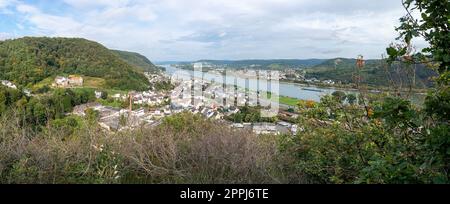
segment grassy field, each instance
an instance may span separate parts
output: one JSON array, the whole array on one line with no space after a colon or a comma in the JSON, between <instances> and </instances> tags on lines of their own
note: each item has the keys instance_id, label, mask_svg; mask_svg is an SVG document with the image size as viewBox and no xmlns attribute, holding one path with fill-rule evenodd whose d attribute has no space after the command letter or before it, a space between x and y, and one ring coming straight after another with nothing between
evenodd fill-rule
<instances>
[{"instance_id":1,"label":"grassy field","mask_svg":"<svg viewBox=\"0 0 450 204\"><path fill-rule=\"evenodd\" d=\"M83 87L96 88L104 88L106 83L105 79L92 77L83 77L84 81Z\"/></svg>"},{"instance_id":2,"label":"grassy field","mask_svg":"<svg viewBox=\"0 0 450 204\"><path fill-rule=\"evenodd\" d=\"M279 102L282 104L288 105L291 106L297 106L297 104L298 104L300 100L298 99L284 96L280 96L279 98Z\"/></svg>"},{"instance_id":3,"label":"grassy field","mask_svg":"<svg viewBox=\"0 0 450 204\"><path fill-rule=\"evenodd\" d=\"M291 98L293 97L282 96L278 96L279 103L284 105L293 106L297 106L300 100L301 99ZM275 95L273 98L269 92L269 95L266 97L270 97L272 101L275 101L277 99Z\"/></svg>"},{"instance_id":4,"label":"grassy field","mask_svg":"<svg viewBox=\"0 0 450 204\"><path fill-rule=\"evenodd\" d=\"M111 101L106 100L102 99L97 99L97 102L101 103L102 105L112 107L119 108L123 108L123 103L120 101L115 100Z\"/></svg>"},{"instance_id":5,"label":"grassy field","mask_svg":"<svg viewBox=\"0 0 450 204\"><path fill-rule=\"evenodd\" d=\"M31 88L33 90L37 90L43 88L44 86L48 86L51 87L51 86L54 81L55 77L50 77L48 78L47 78L43 80L38 83L34 84Z\"/></svg>"}]
</instances>

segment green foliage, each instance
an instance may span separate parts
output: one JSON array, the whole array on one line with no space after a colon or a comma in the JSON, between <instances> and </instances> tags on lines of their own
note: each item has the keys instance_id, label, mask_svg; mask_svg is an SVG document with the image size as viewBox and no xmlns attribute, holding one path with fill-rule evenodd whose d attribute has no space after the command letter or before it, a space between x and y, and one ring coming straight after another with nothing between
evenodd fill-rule
<instances>
[{"instance_id":1,"label":"green foliage","mask_svg":"<svg viewBox=\"0 0 450 204\"><path fill-rule=\"evenodd\" d=\"M347 96L344 92L340 91L336 91L332 93L333 98L339 102L341 103L345 102L346 98L347 100Z\"/></svg>"},{"instance_id":2,"label":"green foliage","mask_svg":"<svg viewBox=\"0 0 450 204\"><path fill-rule=\"evenodd\" d=\"M169 81L160 81L162 82L158 82L153 84L152 83L154 90L159 91L170 91L174 89L176 87Z\"/></svg>"},{"instance_id":3,"label":"green foliage","mask_svg":"<svg viewBox=\"0 0 450 204\"><path fill-rule=\"evenodd\" d=\"M41 94L49 92L51 89L48 85L43 85L45 86L40 87L33 91L33 92L37 94Z\"/></svg>"},{"instance_id":4,"label":"green foliage","mask_svg":"<svg viewBox=\"0 0 450 204\"><path fill-rule=\"evenodd\" d=\"M104 100L106 99L97 99L96 101L100 103L105 106L113 107L118 108L126 108L130 106L127 104L125 104L125 101L117 100L116 100L112 98L107 98L109 99Z\"/></svg>"},{"instance_id":5,"label":"green foliage","mask_svg":"<svg viewBox=\"0 0 450 204\"><path fill-rule=\"evenodd\" d=\"M310 68L306 69L306 78L316 78L322 80L328 80L330 79L337 82L341 82L349 84L354 83L354 79L356 59L346 59L340 58L326 61L323 63ZM389 78L386 75L388 74L392 76L394 81L406 81L407 76L397 74L396 70L391 69L386 72L383 60L366 60L364 69L360 70L362 78L362 83L377 87L385 87L390 84ZM434 84L430 78L436 76L436 72L427 68L423 64L419 64L415 67L416 77L416 88L425 88L430 87Z\"/></svg>"},{"instance_id":6,"label":"green foliage","mask_svg":"<svg viewBox=\"0 0 450 204\"><path fill-rule=\"evenodd\" d=\"M269 118L261 117L261 112L260 108L245 106L244 107L240 107L240 109L238 113L233 114L227 118L227 119L236 123L248 123L267 122L276 122L278 119L276 117L272 118Z\"/></svg>"},{"instance_id":7,"label":"green foliage","mask_svg":"<svg viewBox=\"0 0 450 204\"><path fill-rule=\"evenodd\" d=\"M24 95L18 90L0 87L0 116L3 114L7 114L12 112L19 115L23 119L20 124L23 126L31 126L37 128L47 124L47 122L56 119L63 119L67 113L71 112L74 106L90 102L95 101L95 94L93 90L87 89L77 89L73 90L67 89L56 89L52 92L48 94L40 96L29 98Z\"/></svg>"},{"instance_id":8,"label":"green foliage","mask_svg":"<svg viewBox=\"0 0 450 204\"><path fill-rule=\"evenodd\" d=\"M19 90L8 88L4 86L0 86L0 115L4 112L12 105L17 101L24 97L22 93Z\"/></svg>"},{"instance_id":9,"label":"green foliage","mask_svg":"<svg viewBox=\"0 0 450 204\"><path fill-rule=\"evenodd\" d=\"M448 172L450 168L449 141L449 135L450 91L449 85L450 48L450 21L449 17L450 7L450 2L443 0L404 0L402 3L408 13L400 19L401 24L397 29L400 34L398 39L402 39L405 43L405 47L400 47L394 52L392 48L388 48L391 61L400 61L404 59L410 59L411 63L418 63L423 62L428 64L432 68L436 68L439 75L436 79L437 84L429 93L425 101L425 107L424 111L428 120L423 121L426 126L426 136L424 140L419 141L419 145L428 152L427 162L423 164L423 168L433 168L436 172L432 178L433 182L438 183L449 183L449 177ZM405 53L398 51L410 46L412 39L419 36L424 38L430 45L421 51L411 56L404 56ZM421 20L416 20L412 14L418 11L421 16Z\"/></svg>"},{"instance_id":10,"label":"green foliage","mask_svg":"<svg viewBox=\"0 0 450 204\"><path fill-rule=\"evenodd\" d=\"M435 117L440 120L446 121L450 121L450 87L448 86L447 86L432 92L428 95L425 101L425 106L427 113L431 116Z\"/></svg>"},{"instance_id":11,"label":"green foliage","mask_svg":"<svg viewBox=\"0 0 450 204\"><path fill-rule=\"evenodd\" d=\"M401 25L396 29L400 34L399 39L403 38L408 45L414 37L422 37L431 45L428 47L423 49L421 53L419 53L415 56L418 61L424 58L430 58L435 62L439 63L439 68L438 70L440 74L449 71L450 61L450 36L449 32L450 26L449 16L450 10L450 2L443 0L403 0L403 4L408 13L408 14L400 19ZM392 49L388 54L393 58L400 56L404 53L398 51L394 52ZM418 12L422 15L420 20L414 19L412 12Z\"/></svg>"},{"instance_id":12,"label":"green foliage","mask_svg":"<svg viewBox=\"0 0 450 204\"><path fill-rule=\"evenodd\" d=\"M164 118L163 124L167 126L169 126L179 132L186 132L184 131L190 132L194 131L195 125L197 123L203 119L200 115L194 115L187 112L183 112L183 113L176 115Z\"/></svg>"},{"instance_id":13,"label":"green foliage","mask_svg":"<svg viewBox=\"0 0 450 204\"><path fill-rule=\"evenodd\" d=\"M347 100L349 104L354 105L356 103L357 99L356 95L354 94L348 94L347 96Z\"/></svg>"},{"instance_id":14,"label":"green foliage","mask_svg":"<svg viewBox=\"0 0 450 204\"><path fill-rule=\"evenodd\" d=\"M69 136L73 134L77 129L77 128L81 128L81 123L80 118L79 118L75 116L69 116L61 119L57 119L50 121L50 127L53 129L55 129L61 132L61 135L64 135Z\"/></svg>"},{"instance_id":15,"label":"green foliage","mask_svg":"<svg viewBox=\"0 0 450 204\"><path fill-rule=\"evenodd\" d=\"M397 29L401 32L400 37L405 37L406 47L396 47L392 46L386 49L391 63L401 63L405 61L409 63L426 58L432 59L439 64L437 86L429 95L426 100L424 109L419 109L412 106L410 102L400 98L387 97L383 100L369 99L368 109L366 103L359 106L343 106L327 96L321 99L321 103L303 110L299 120L305 131L299 134L295 140L291 140L292 148L298 157L298 169L306 173L315 180L324 183L449 183L450 144L449 125L449 98L448 78L448 62L445 58L449 51L448 18L449 2L436 0L407 0L403 2L408 12L417 9L422 13L423 21L418 22L413 20L409 14L401 19L402 25ZM431 46L422 51L432 53L428 56L422 53L410 57L408 49L412 38L421 35L429 42ZM365 117L365 111L375 110L373 117ZM365 69L371 69L371 61L367 61ZM334 94L334 98L341 98L342 94Z\"/></svg>"},{"instance_id":16,"label":"green foliage","mask_svg":"<svg viewBox=\"0 0 450 204\"><path fill-rule=\"evenodd\" d=\"M51 76L66 74L77 74L86 76L104 78L106 81L106 86L110 88L115 88L123 90L144 90L148 88L149 83L145 76L102 45L94 42L82 39L62 38L38 38L26 37L21 39L1 41L0 46L0 79L4 79L9 80L24 86L35 84Z\"/></svg>"},{"instance_id":17,"label":"green foliage","mask_svg":"<svg viewBox=\"0 0 450 204\"><path fill-rule=\"evenodd\" d=\"M397 98L388 98L380 102L375 101L369 105L375 109L374 117L366 118L364 107L342 105L331 97L324 97L320 103L311 108L302 108L298 124L304 129L293 139L287 142L285 152L297 155L297 170L307 174L311 180L321 183L448 183L448 155L449 144L448 125L442 125L436 126L425 121L426 115L424 111L417 110L407 101Z\"/></svg>"},{"instance_id":18,"label":"green foliage","mask_svg":"<svg viewBox=\"0 0 450 204\"><path fill-rule=\"evenodd\" d=\"M412 128L416 128L419 121L415 122L415 119L419 119L417 116L419 115L417 111L413 110L410 102L399 98L395 98L387 97L384 101L380 106L375 109L375 117L381 118L385 120L386 124L393 127L398 127L403 129Z\"/></svg>"},{"instance_id":19,"label":"green foliage","mask_svg":"<svg viewBox=\"0 0 450 204\"><path fill-rule=\"evenodd\" d=\"M99 118L100 113L97 111L93 109L89 108L85 110L85 112L87 120L88 121L92 123L97 122Z\"/></svg>"},{"instance_id":20,"label":"green foliage","mask_svg":"<svg viewBox=\"0 0 450 204\"><path fill-rule=\"evenodd\" d=\"M131 65L133 65L137 69L144 72L149 72L156 73L160 71L158 67L156 66L149 60L144 56L143 56L138 53L115 50L111 51L118 56L124 61Z\"/></svg>"}]
</instances>

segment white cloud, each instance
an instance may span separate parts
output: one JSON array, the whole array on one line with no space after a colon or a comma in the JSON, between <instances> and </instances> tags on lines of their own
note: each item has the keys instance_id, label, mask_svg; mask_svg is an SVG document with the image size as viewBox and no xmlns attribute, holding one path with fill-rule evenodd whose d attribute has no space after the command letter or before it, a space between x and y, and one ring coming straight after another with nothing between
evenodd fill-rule
<instances>
[{"instance_id":1,"label":"white cloud","mask_svg":"<svg viewBox=\"0 0 450 204\"><path fill-rule=\"evenodd\" d=\"M8 33L0 32L0 40L11 39L17 37L13 35L14 34Z\"/></svg>"},{"instance_id":2,"label":"white cloud","mask_svg":"<svg viewBox=\"0 0 450 204\"><path fill-rule=\"evenodd\" d=\"M68 13L45 12L45 7L16 2L16 10L21 13L23 20L32 25L29 29L39 35L82 37L98 41L111 48L131 50L141 52L153 60L190 60L210 58L236 59L253 58L306 58L319 57L324 58L340 56L345 57L353 57L359 54L363 54L369 57L377 57L384 52L385 48L396 36L394 28L403 12L400 1L385 0L360 2L360 0L199 0L115 0L64 0ZM4 5L5 0L0 0L0 7Z\"/></svg>"},{"instance_id":3,"label":"white cloud","mask_svg":"<svg viewBox=\"0 0 450 204\"><path fill-rule=\"evenodd\" d=\"M64 2L73 7L80 9L94 8L101 7L110 7L119 8L127 5L130 1L128 0L64 0Z\"/></svg>"},{"instance_id":4,"label":"white cloud","mask_svg":"<svg viewBox=\"0 0 450 204\"><path fill-rule=\"evenodd\" d=\"M4 14L6 15L13 14L13 10L12 12L8 7L14 4L15 2L16 4L16 0L0 0L0 14Z\"/></svg>"},{"instance_id":5,"label":"white cloud","mask_svg":"<svg viewBox=\"0 0 450 204\"><path fill-rule=\"evenodd\" d=\"M15 2L14 0L0 0L0 8L2 8L6 7Z\"/></svg>"}]
</instances>

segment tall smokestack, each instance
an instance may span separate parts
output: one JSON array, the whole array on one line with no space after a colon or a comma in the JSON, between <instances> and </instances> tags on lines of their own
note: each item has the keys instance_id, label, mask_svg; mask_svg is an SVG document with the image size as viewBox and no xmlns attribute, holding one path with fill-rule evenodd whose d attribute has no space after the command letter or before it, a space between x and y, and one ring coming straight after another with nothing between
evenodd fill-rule
<instances>
[{"instance_id":1,"label":"tall smokestack","mask_svg":"<svg viewBox=\"0 0 450 204\"><path fill-rule=\"evenodd\" d=\"M133 93L131 92L129 92L129 117L131 115L133 102Z\"/></svg>"}]
</instances>

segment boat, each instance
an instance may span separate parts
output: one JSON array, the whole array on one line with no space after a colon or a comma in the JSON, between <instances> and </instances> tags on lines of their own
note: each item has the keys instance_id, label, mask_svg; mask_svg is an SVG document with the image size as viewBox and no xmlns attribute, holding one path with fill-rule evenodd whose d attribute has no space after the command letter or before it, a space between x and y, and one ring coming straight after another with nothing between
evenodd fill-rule
<instances>
[{"instance_id":1,"label":"boat","mask_svg":"<svg viewBox=\"0 0 450 204\"><path fill-rule=\"evenodd\" d=\"M302 90L310 91L319 92L323 92L323 90L317 89L306 88L302 88Z\"/></svg>"}]
</instances>

